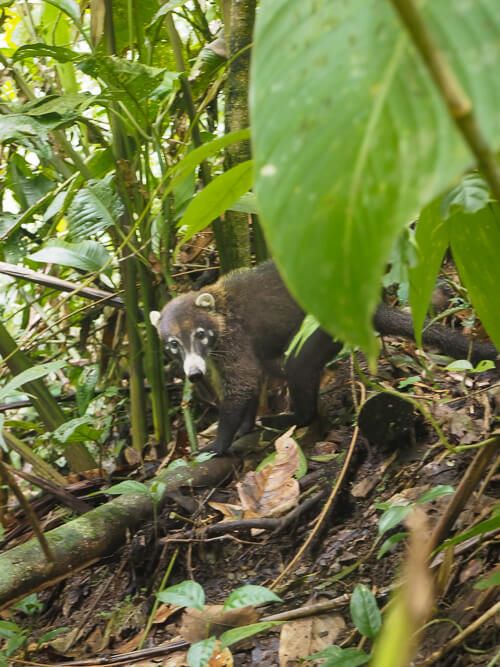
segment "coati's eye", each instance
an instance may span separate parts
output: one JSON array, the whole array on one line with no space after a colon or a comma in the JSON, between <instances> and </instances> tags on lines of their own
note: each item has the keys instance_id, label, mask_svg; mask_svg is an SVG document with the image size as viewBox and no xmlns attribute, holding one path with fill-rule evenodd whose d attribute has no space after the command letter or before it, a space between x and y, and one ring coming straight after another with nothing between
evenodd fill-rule
<instances>
[{"instance_id":1,"label":"coati's eye","mask_svg":"<svg viewBox=\"0 0 500 667\"><path fill-rule=\"evenodd\" d=\"M170 339L169 341L168 339L166 346L169 352L173 354L177 354L179 350L179 344L177 340L175 339Z\"/></svg>"},{"instance_id":2,"label":"coati's eye","mask_svg":"<svg viewBox=\"0 0 500 667\"><path fill-rule=\"evenodd\" d=\"M200 340L206 339L207 335L205 331L202 327L199 327L195 332L195 337Z\"/></svg>"}]
</instances>

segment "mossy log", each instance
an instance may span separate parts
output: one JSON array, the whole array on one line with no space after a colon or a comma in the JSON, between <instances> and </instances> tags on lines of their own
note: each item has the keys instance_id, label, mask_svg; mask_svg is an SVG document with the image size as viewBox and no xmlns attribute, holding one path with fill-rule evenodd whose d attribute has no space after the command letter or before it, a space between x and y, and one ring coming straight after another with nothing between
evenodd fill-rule
<instances>
[{"instance_id":1,"label":"mossy log","mask_svg":"<svg viewBox=\"0 0 500 667\"><path fill-rule=\"evenodd\" d=\"M33 592L50 586L112 553L124 543L127 533L136 530L145 522L153 518L153 505L149 496L142 494L120 496L73 520L46 533L46 538L53 557L52 562L46 559L37 539L32 539L0 555L0 609ZM184 466L171 471L166 471L157 478L166 484L164 499L171 493L185 486L216 486L232 472L233 460L229 458L216 458L195 466Z\"/></svg>"}]
</instances>

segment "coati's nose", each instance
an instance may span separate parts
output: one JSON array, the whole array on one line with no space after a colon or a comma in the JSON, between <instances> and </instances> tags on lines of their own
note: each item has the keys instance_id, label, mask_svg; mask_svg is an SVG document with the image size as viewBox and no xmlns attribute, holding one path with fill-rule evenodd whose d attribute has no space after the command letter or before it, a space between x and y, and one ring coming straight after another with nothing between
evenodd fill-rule
<instances>
[{"instance_id":1,"label":"coati's nose","mask_svg":"<svg viewBox=\"0 0 500 667\"><path fill-rule=\"evenodd\" d=\"M200 380L204 375L206 371L206 363L204 359L199 355L195 353L190 352L186 356L184 360L184 372L189 380L195 382Z\"/></svg>"},{"instance_id":2,"label":"coati's nose","mask_svg":"<svg viewBox=\"0 0 500 667\"><path fill-rule=\"evenodd\" d=\"M196 382L202 379L203 377L203 373L198 369L194 369L188 374L187 375L188 379L192 382Z\"/></svg>"}]
</instances>

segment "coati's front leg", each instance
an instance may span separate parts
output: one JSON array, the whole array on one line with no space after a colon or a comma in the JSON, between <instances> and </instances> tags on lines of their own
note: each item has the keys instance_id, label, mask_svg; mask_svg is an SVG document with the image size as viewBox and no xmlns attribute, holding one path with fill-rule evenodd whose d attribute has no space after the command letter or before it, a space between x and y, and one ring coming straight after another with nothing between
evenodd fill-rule
<instances>
[{"instance_id":1,"label":"coati's front leg","mask_svg":"<svg viewBox=\"0 0 500 667\"><path fill-rule=\"evenodd\" d=\"M226 362L223 368L224 372L223 385L223 396L219 408L219 418L217 435L214 441L210 446L210 450L214 451L219 454L225 453L231 445L237 434L242 435L250 431L254 427L258 405L262 371L257 361L247 355L241 355L240 359L234 363ZM244 360L244 368L242 368L242 360Z\"/></svg>"}]
</instances>

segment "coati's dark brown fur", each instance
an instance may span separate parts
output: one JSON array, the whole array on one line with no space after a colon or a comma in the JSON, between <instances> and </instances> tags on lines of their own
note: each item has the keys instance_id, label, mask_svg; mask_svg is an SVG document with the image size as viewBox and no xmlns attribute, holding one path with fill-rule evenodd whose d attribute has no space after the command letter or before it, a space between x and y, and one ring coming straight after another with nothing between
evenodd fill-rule
<instances>
[{"instance_id":1,"label":"coati's dark brown fur","mask_svg":"<svg viewBox=\"0 0 500 667\"><path fill-rule=\"evenodd\" d=\"M219 453L226 452L236 435L250 431L254 426L263 375L279 362L302 322L304 313L286 289L273 262L268 261L252 269L235 271L223 277L211 286L177 297L167 304L156 318L159 333L170 353L181 358L187 375L195 381L207 372L207 361L209 357L217 366L222 382L222 399L220 405L218 433L211 449ZM289 357L284 366L284 370L294 409L294 423L305 426L315 418L318 391L322 369L341 349L342 343L332 340L330 335L318 328L307 340L297 355ZM495 359L497 352L492 344L471 343L466 337L441 325L427 327L423 335L424 344L435 346L448 355L458 358L470 357L475 362L481 359ZM379 333L413 338L412 319L408 314L381 304L374 315L374 325Z\"/></svg>"}]
</instances>

